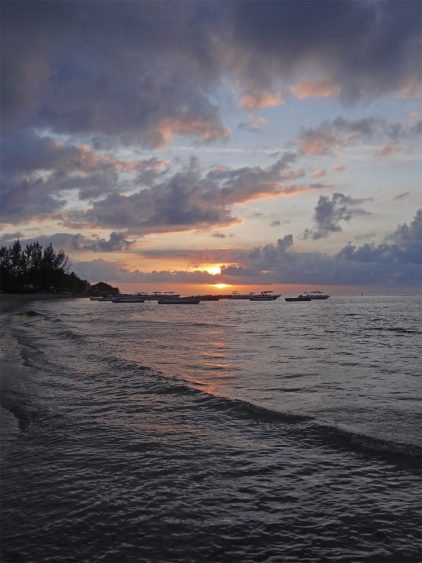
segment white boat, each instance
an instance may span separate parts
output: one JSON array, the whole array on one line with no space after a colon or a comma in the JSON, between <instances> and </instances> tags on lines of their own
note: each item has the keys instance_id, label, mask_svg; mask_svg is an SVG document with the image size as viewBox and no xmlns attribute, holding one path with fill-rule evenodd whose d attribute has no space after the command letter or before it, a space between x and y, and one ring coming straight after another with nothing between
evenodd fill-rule
<instances>
[{"instance_id":1,"label":"white boat","mask_svg":"<svg viewBox=\"0 0 422 563\"><path fill-rule=\"evenodd\" d=\"M306 292L305 295L309 296L311 300L324 300L329 298L330 296L319 291L313 291L311 292Z\"/></svg>"},{"instance_id":2,"label":"white boat","mask_svg":"<svg viewBox=\"0 0 422 563\"><path fill-rule=\"evenodd\" d=\"M280 296L280 294L275 294L274 295L272 291L264 291L259 294L251 295L249 298L250 301L272 301L278 299Z\"/></svg>"}]
</instances>

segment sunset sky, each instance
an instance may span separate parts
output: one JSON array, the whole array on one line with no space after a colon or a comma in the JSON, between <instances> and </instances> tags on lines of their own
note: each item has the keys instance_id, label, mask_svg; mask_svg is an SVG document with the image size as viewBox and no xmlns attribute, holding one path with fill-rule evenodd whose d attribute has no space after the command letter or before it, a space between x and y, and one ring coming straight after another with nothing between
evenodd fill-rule
<instances>
[{"instance_id":1,"label":"sunset sky","mask_svg":"<svg viewBox=\"0 0 422 563\"><path fill-rule=\"evenodd\" d=\"M2 1L2 189L0 209L1 244L35 239L63 249L70 255L73 271L92 282L107 281L127 290L162 289L213 291L220 282L240 290L253 288L365 290L369 289L414 290L420 283L422 215L421 192L421 3L417 1L177 1L56 1Z\"/></svg>"}]
</instances>

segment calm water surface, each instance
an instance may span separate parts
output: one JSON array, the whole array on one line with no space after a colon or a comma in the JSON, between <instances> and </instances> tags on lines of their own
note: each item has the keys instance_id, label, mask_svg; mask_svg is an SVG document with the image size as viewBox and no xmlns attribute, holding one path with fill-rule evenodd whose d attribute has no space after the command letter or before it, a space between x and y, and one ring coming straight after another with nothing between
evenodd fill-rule
<instances>
[{"instance_id":1,"label":"calm water surface","mask_svg":"<svg viewBox=\"0 0 422 563\"><path fill-rule=\"evenodd\" d=\"M165 306L154 303L118 304L76 300L32 303L25 312L11 316L3 340L6 362L2 377L3 445L2 506L2 546L4 562L143 562L193 562L420 561L420 368L420 302L411 297L370 297L362 296L307 303L226 301L202 303L195 306Z\"/></svg>"}]
</instances>

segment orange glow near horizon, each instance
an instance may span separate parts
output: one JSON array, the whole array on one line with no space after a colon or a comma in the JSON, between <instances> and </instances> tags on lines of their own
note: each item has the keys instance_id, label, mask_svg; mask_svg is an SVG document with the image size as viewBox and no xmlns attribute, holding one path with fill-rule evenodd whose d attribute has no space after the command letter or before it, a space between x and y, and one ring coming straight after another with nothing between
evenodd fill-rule
<instances>
[{"instance_id":1,"label":"orange glow near horizon","mask_svg":"<svg viewBox=\"0 0 422 563\"><path fill-rule=\"evenodd\" d=\"M221 267L218 265L205 265L204 268L208 273L212 275L216 275L221 274Z\"/></svg>"},{"instance_id":2,"label":"orange glow near horizon","mask_svg":"<svg viewBox=\"0 0 422 563\"><path fill-rule=\"evenodd\" d=\"M216 283L218 284L213 284L213 288L214 287L218 289L225 289L231 287L231 285L230 284L222 283Z\"/></svg>"}]
</instances>

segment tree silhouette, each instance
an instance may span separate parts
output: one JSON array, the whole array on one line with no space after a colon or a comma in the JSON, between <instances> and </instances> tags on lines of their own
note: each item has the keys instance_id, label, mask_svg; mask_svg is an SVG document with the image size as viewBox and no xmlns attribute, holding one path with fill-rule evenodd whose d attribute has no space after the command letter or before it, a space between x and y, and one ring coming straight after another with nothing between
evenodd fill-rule
<instances>
[{"instance_id":1,"label":"tree silhouette","mask_svg":"<svg viewBox=\"0 0 422 563\"><path fill-rule=\"evenodd\" d=\"M44 248L38 241L30 243L29 242L23 250L19 239L9 247L0 247L0 290L7 292L19 292L23 291L42 292L51 292L64 291L81 292L89 286L88 282L82 280L73 272L69 272L69 260L63 250L56 251L51 243Z\"/></svg>"}]
</instances>

